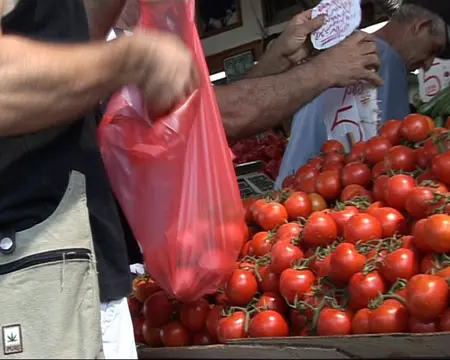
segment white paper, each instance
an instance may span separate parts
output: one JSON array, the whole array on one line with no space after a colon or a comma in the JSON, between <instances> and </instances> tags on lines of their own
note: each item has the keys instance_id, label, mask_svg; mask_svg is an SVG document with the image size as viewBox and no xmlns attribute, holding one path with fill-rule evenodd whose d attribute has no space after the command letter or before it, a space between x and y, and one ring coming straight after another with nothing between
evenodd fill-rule
<instances>
[{"instance_id":1,"label":"white paper","mask_svg":"<svg viewBox=\"0 0 450 360\"><path fill-rule=\"evenodd\" d=\"M314 47L319 50L326 49L336 45L342 41L356 30L360 24L362 15L361 12L360 0L322 0L313 10L312 17L314 18L319 15L324 14L326 18L325 24L320 28L311 34L311 40Z\"/></svg>"},{"instance_id":2,"label":"white paper","mask_svg":"<svg viewBox=\"0 0 450 360\"><path fill-rule=\"evenodd\" d=\"M419 83L419 91L421 99L425 102L429 102L432 98L440 93L444 89L450 85L450 60L444 60L436 58L433 63L430 69L426 72L422 69L420 69L418 77Z\"/></svg>"}]
</instances>

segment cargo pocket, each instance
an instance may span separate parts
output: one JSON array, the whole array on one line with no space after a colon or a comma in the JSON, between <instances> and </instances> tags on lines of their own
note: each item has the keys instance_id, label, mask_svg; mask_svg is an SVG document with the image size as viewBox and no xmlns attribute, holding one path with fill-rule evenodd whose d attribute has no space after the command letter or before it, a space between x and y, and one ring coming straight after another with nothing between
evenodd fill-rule
<instances>
[{"instance_id":1,"label":"cargo pocket","mask_svg":"<svg viewBox=\"0 0 450 360\"><path fill-rule=\"evenodd\" d=\"M1 342L0 357L13 359L28 358L81 358L86 359L103 358L101 334L99 288L88 213L86 205L85 182L84 176L77 172L72 172L67 190L60 204L53 214L43 222L27 230L15 233L12 229L0 229L0 283L2 294L0 298L0 310Z\"/></svg>"}]
</instances>

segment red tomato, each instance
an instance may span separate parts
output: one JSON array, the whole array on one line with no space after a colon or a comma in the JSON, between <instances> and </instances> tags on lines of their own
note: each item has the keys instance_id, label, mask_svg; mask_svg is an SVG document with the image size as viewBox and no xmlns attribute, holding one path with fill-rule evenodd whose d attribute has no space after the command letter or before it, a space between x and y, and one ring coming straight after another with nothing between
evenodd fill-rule
<instances>
[{"instance_id":1,"label":"red tomato","mask_svg":"<svg viewBox=\"0 0 450 360\"><path fill-rule=\"evenodd\" d=\"M367 141L366 145L366 149L365 156L367 162L374 165L384 160L387 154L389 149L393 146L388 138L381 136L375 136Z\"/></svg>"},{"instance_id":2,"label":"red tomato","mask_svg":"<svg viewBox=\"0 0 450 360\"><path fill-rule=\"evenodd\" d=\"M400 144L401 140L400 132L400 128L402 124L402 121L398 120L390 120L386 122L385 122L381 128L380 131L380 135L386 138L390 141L393 146L398 145Z\"/></svg>"},{"instance_id":3,"label":"red tomato","mask_svg":"<svg viewBox=\"0 0 450 360\"><path fill-rule=\"evenodd\" d=\"M283 180L282 185L282 189L293 189L295 188L296 180L295 176L293 175L289 175ZM251 221L247 218L246 216L246 221Z\"/></svg>"},{"instance_id":4,"label":"red tomato","mask_svg":"<svg viewBox=\"0 0 450 360\"><path fill-rule=\"evenodd\" d=\"M406 233L407 227L407 222L405 217L398 211L392 208L384 207L385 208L374 209L370 214L378 220L382 227L382 237L385 238L393 237L395 235L402 235Z\"/></svg>"},{"instance_id":5,"label":"red tomato","mask_svg":"<svg viewBox=\"0 0 450 360\"><path fill-rule=\"evenodd\" d=\"M330 270L330 263L331 255L328 255L323 258L315 257L310 266L311 270L315 273L317 277L324 277L328 275Z\"/></svg>"},{"instance_id":6,"label":"red tomato","mask_svg":"<svg viewBox=\"0 0 450 360\"><path fill-rule=\"evenodd\" d=\"M247 271L238 269L233 272L226 286L225 293L227 297L230 304L236 306L246 306L253 298L256 294L258 290L258 284L256 279L254 275Z\"/></svg>"},{"instance_id":7,"label":"red tomato","mask_svg":"<svg viewBox=\"0 0 450 360\"><path fill-rule=\"evenodd\" d=\"M342 210L332 210L328 213L333 219L335 221L338 228L338 233L339 235L343 235L344 227L345 224L350 218L359 213L359 211L356 207L352 206L347 206Z\"/></svg>"},{"instance_id":8,"label":"red tomato","mask_svg":"<svg viewBox=\"0 0 450 360\"><path fill-rule=\"evenodd\" d=\"M435 271L440 269L443 265L437 259L435 254L427 254L422 260L420 266L420 272L426 274L431 274Z\"/></svg>"},{"instance_id":9,"label":"red tomato","mask_svg":"<svg viewBox=\"0 0 450 360\"><path fill-rule=\"evenodd\" d=\"M143 335L143 328L145 320L142 315L138 317L134 318L133 317L132 321L134 333L134 336L136 344L143 344L146 342Z\"/></svg>"},{"instance_id":10,"label":"red tomato","mask_svg":"<svg viewBox=\"0 0 450 360\"><path fill-rule=\"evenodd\" d=\"M146 280L141 280L138 276L133 283L134 297L143 304L147 298L151 295L162 290L160 286L156 284L153 280L150 279Z\"/></svg>"},{"instance_id":11,"label":"red tomato","mask_svg":"<svg viewBox=\"0 0 450 360\"><path fill-rule=\"evenodd\" d=\"M245 212L245 220L246 222L250 222L253 221L252 205L255 203L256 199L252 198L248 198L244 200L243 199L243 204Z\"/></svg>"},{"instance_id":12,"label":"red tomato","mask_svg":"<svg viewBox=\"0 0 450 360\"><path fill-rule=\"evenodd\" d=\"M364 161L365 155L365 149L366 143L364 142L359 142L354 144L350 152L345 158L345 161L344 159L345 164L352 163L350 162Z\"/></svg>"},{"instance_id":13,"label":"red tomato","mask_svg":"<svg viewBox=\"0 0 450 360\"><path fill-rule=\"evenodd\" d=\"M439 320L422 320L412 316L410 318L409 316L408 327L408 331L411 333L432 333L439 332Z\"/></svg>"},{"instance_id":14,"label":"red tomato","mask_svg":"<svg viewBox=\"0 0 450 360\"><path fill-rule=\"evenodd\" d=\"M298 310L294 309L291 309L289 318L291 325L294 330L301 330L305 328L307 324L308 320L308 319L303 313Z\"/></svg>"},{"instance_id":15,"label":"red tomato","mask_svg":"<svg viewBox=\"0 0 450 360\"><path fill-rule=\"evenodd\" d=\"M368 308L364 308L358 311L357 311L355 315L352 320L352 330L353 334L369 334L370 332L370 318L371 312Z\"/></svg>"},{"instance_id":16,"label":"red tomato","mask_svg":"<svg viewBox=\"0 0 450 360\"><path fill-rule=\"evenodd\" d=\"M162 342L165 347L181 347L189 345L189 334L187 330L178 322L174 321L169 323L162 327L160 334Z\"/></svg>"},{"instance_id":17,"label":"red tomato","mask_svg":"<svg viewBox=\"0 0 450 360\"><path fill-rule=\"evenodd\" d=\"M374 271L365 275L360 272L353 275L350 280L348 289L351 301L352 308L358 310L367 307L370 301L376 299L380 294L384 294L386 290L386 286L382 278L378 272Z\"/></svg>"},{"instance_id":18,"label":"red tomato","mask_svg":"<svg viewBox=\"0 0 450 360\"><path fill-rule=\"evenodd\" d=\"M216 343L216 337L213 336L207 332L203 331L204 332L197 333L193 335L192 340L192 345L197 346L201 346L212 345Z\"/></svg>"},{"instance_id":19,"label":"red tomato","mask_svg":"<svg viewBox=\"0 0 450 360\"><path fill-rule=\"evenodd\" d=\"M369 320L370 324L370 332L374 334L387 333L401 333L407 331L408 321L408 312L406 308L399 302L395 300L386 300L377 308L371 312Z\"/></svg>"},{"instance_id":20,"label":"red tomato","mask_svg":"<svg viewBox=\"0 0 450 360\"><path fill-rule=\"evenodd\" d=\"M302 250L298 247L286 241L281 241L283 242L278 242L273 246L271 256L271 268L273 272L277 274L281 274L284 270L288 268L296 261L304 258L304 254Z\"/></svg>"},{"instance_id":21,"label":"red tomato","mask_svg":"<svg viewBox=\"0 0 450 360\"><path fill-rule=\"evenodd\" d=\"M148 326L152 328L158 328L162 326L168 322L174 310L173 306L167 295L164 291L160 291L153 294L148 297L144 304L143 314ZM155 311L156 308L159 311Z\"/></svg>"},{"instance_id":22,"label":"red tomato","mask_svg":"<svg viewBox=\"0 0 450 360\"><path fill-rule=\"evenodd\" d=\"M423 147L424 149L424 154L426 158L427 158L429 162L433 160L433 158L434 158L444 151L450 149L450 140L446 139L440 139L436 141L432 137L425 142Z\"/></svg>"},{"instance_id":23,"label":"red tomato","mask_svg":"<svg viewBox=\"0 0 450 360\"><path fill-rule=\"evenodd\" d=\"M150 327L144 322L142 330L142 335L144 339L146 345L147 345L154 348L163 346L162 345L161 334L161 329L159 328L152 328Z\"/></svg>"},{"instance_id":24,"label":"red tomato","mask_svg":"<svg viewBox=\"0 0 450 360\"><path fill-rule=\"evenodd\" d=\"M312 204L312 208L313 212L317 211L321 211L327 208L327 203L323 197L319 194L315 193L311 193L307 196L310 198Z\"/></svg>"},{"instance_id":25,"label":"red tomato","mask_svg":"<svg viewBox=\"0 0 450 360\"><path fill-rule=\"evenodd\" d=\"M258 312L249 323L249 333L250 337L255 338L263 338L268 337L272 338L277 337L287 337L289 334L289 328L287 323L283 316L279 313L275 311L269 310Z\"/></svg>"},{"instance_id":26,"label":"red tomato","mask_svg":"<svg viewBox=\"0 0 450 360\"><path fill-rule=\"evenodd\" d=\"M258 224L265 230L267 231L271 230L277 226L281 225L287 222L288 218L288 214L286 210L283 205L278 203L274 202L265 205L261 208L257 219Z\"/></svg>"},{"instance_id":27,"label":"red tomato","mask_svg":"<svg viewBox=\"0 0 450 360\"><path fill-rule=\"evenodd\" d=\"M329 276L332 281L338 283L347 283L354 274L361 271L364 267L366 259L365 259L364 255L358 253L358 252L353 244L346 243L342 243L337 246L335 250L331 253L330 258L330 267Z\"/></svg>"},{"instance_id":28,"label":"red tomato","mask_svg":"<svg viewBox=\"0 0 450 360\"><path fill-rule=\"evenodd\" d=\"M322 167L321 170L321 172L335 171L335 172L340 173L344 167L344 164L340 162L325 162Z\"/></svg>"},{"instance_id":29,"label":"red tomato","mask_svg":"<svg viewBox=\"0 0 450 360\"><path fill-rule=\"evenodd\" d=\"M437 318L443 314L448 305L449 293L448 284L444 278L432 275L419 274L410 279L406 287L406 297L407 307L411 315L422 320L432 320Z\"/></svg>"},{"instance_id":30,"label":"red tomato","mask_svg":"<svg viewBox=\"0 0 450 360\"><path fill-rule=\"evenodd\" d=\"M386 205L384 202L385 201L376 201L368 207L364 212L370 215L374 216L373 212L377 209L383 208L387 206Z\"/></svg>"},{"instance_id":31,"label":"red tomato","mask_svg":"<svg viewBox=\"0 0 450 360\"><path fill-rule=\"evenodd\" d=\"M351 185L349 185L344 188L339 199L343 202L351 201L357 197L367 197L371 202L372 198L371 193L366 189L359 185L355 184Z\"/></svg>"},{"instance_id":32,"label":"red tomato","mask_svg":"<svg viewBox=\"0 0 450 360\"><path fill-rule=\"evenodd\" d=\"M324 171L323 168L326 164L331 163L343 163L345 159L345 153L341 152L333 152L326 154L324 158L324 162L322 166L322 171Z\"/></svg>"},{"instance_id":33,"label":"red tomato","mask_svg":"<svg viewBox=\"0 0 450 360\"><path fill-rule=\"evenodd\" d=\"M230 316L220 319L217 328L217 337L219 342L223 344L230 340L235 339L241 339L246 337L245 325L245 321L246 317L245 313L239 311Z\"/></svg>"},{"instance_id":34,"label":"red tomato","mask_svg":"<svg viewBox=\"0 0 450 360\"><path fill-rule=\"evenodd\" d=\"M180 321L183 326L187 329L194 332L199 332L204 329L206 323L206 319L209 312L209 304L207 300L202 298L194 302L188 303L183 303L180 313Z\"/></svg>"},{"instance_id":35,"label":"red tomato","mask_svg":"<svg viewBox=\"0 0 450 360\"><path fill-rule=\"evenodd\" d=\"M426 155L425 149L424 147L420 147L415 150L416 154L416 166L422 169L426 169L429 165L429 161Z\"/></svg>"},{"instance_id":36,"label":"red tomato","mask_svg":"<svg viewBox=\"0 0 450 360\"><path fill-rule=\"evenodd\" d=\"M345 148L344 147L339 141L331 139L332 140L328 140L322 145L321 150L324 154L328 154L334 152L343 153L345 152Z\"/></svg>"},{"instance_id":37,"label":"red tomato","mask_svg":"<svg viewBox=\"0 0 450 360\"><path fill-rule=\"evenodd\" d=\"M258 216L261 209L263 207L267 204L267 201L264 199L258 199L249 206L249 212L251 212L253 221L256 222L257 222Z\"/></svg>"},{"instance_id":38,"label":"red tomato","mask_svg":"<svg viewBox=\"0 0 450 360\"><path fill-rule=\"evenodd\" d=\"M385 168L388 170L392 170L397 171L402 170L408 172L413 172L416 168L416 154L414 150L406 146L399 145L393 147L389 150L387 155L385 158Z\"/></svg>"},{"instance_id":39,"label":"red tomato","mask_svg":"<svg viewBox=\"0 0 450 360\"><path fill-rule=\"evenodd\" d=\"M310 164L306 164L298 169L295 175L295 176L297 180L301 179L302 180L315 179L319 173L317 166L314 166Z\"/></svg>"},{"instance_id":40,"label":"red tomato","mask_svg":"<svg viewBox=\"0 0 450 360\"><path fill-rule=\"evenodd\" d=\"M310 216L305 225L302 233L303 237L303 244L307 247L314 248L318 246L326 246L331 244L337 240L338 235L338 231L336 223L331 216L326 214L322 212L315 212Z\"/></svg>"},{"instance_id":41,"label":"red tomato","mask_svg":"<svg viewBox=\"0 0 450 360\"><path fill-rule=\"evenodd\" d=\"M252 255L260 257L265 255L271 251L273 244L272 238L270 234L266 231L256 233L253 237L250 244L250 250L249 250Z\"/></svg>"},{"instance_id":42,"label":"red tomato","mask_svg":"<svg viewBox=\"0 0 450 360\"><path fill-rule=\"evenodd\" d=\"M386 171L384 161L382 161L378 163L372 168L372 177L374 180L381 176L386 174Z\"/></svg>"},{"instance_id":43,"label":"red tomato","mask_svg":"<svg viewBox=\"0 0 450 360\"><path fill-rule=\"evenodd\" d=\"M427 254L432 252L432 250L429 244L428 245L427 233L425 230L425 225L427 221L427 219L422 219L417 222L413 228L412 235L413 233L414 240L413 242L417 249L419 249L422 253Z\"/></svg>"},{"instance_id":44,"label":"red tomato","mask_svg":"<svg viewBox=\"0 0 450 360\"><path fill-rule=\"evenodd\" d=\"M277 292L279 288L279 275L278 275L274 272L272 270L271 266L265 266L258 269L261 280L259 284L260 290L263 292Z\"/></svg>"},{"instance_id":45,"label":"red tomato","mask_svg":"<svg viewBox=\"0 0 450 360\"><path fill-rule=\"evenodd\" d=\"M131 297L127 299L128 303L128 304L132 318L140 316L142 311L142 303L138 301L135 297Z\"/></svg>"},{"instance_id":46,"label":"red tomato","mask_svg":"<svg viewBox=\"0 0 450 360\"><path fill-rule=\"evenodd\" d=\"M432 172L436 175L438 179L447 185L450 185L450 176L447 174L450 174L450 150L438 155L434 158L433 159L431 163L431 168Z\"/></svg>"},{"instance_id":47,"label":"red tomato","mask_svg":"<svg viewBox=\"0 0 450 360\"><path fill-rule=\"evenodd\" d=\"M280 241L285 240L289 240L289 241L298 237L302 231L303 229L298 223L292 222L293 223L288 223L283 225L279 227L276 233L276 240Z\"/></svg>"},{"instance_id":48,"label":"red tomato","mask_svg":"<svg viewBox=\"0 0 450 360\"><path fill-rule=\"evenodd\" d=\"M283 298L278 295L274 292L267 292L262 294L262 295L258 301L255 306L258 308L265 310L272 310L277 312L283 315L285 314L287 310L287 306Z\"/></svg>"},{"instance_id":49,"label":"red tomato","mask_svg":"<svg viewBox=\"0 0 450 360\"><path fill-rule=\"evenodd\" d=\"M443 214L438 214L432 216L428 218L425 224L424 229L425 236L424 240L426 244L430 247L433 252L438 253L446 253L450 252L450 216Z\"/></svg>"},{"instance_id":50,"label":"red tomato","mask_svg":"<svg viewBox=\"0 0 450 360\"><path fill-rule=\"evenodd\" d=\"M284 206L288 214L289 220L296 220L301 217L308 217L312 212L312 203L310 199L306 193L302 192L295 192L285 201Z\"/></svg>"},{"instance_id":51,"label":"red tomato","mask_svg":"<svg viewBox=\"0 0 450 360\"><path fill-rule=\"evenodd\" d=\"M429 134L432 129L430 125L430 119L432 123L434 121L426 116L418 114L408 114L404 119L400 128L400 136L407 140L411 142L419 142L427 139Z\"/></svg>"},{"instance_id":52,"label":"red tomato","mask_svg":"<svg viewBox=\"0 0 450 360\"><path fill-rule=\"evenodd\" d=\"M445 278L448 281L450 278L450 266L447 266L437 272L436 275L437 276Z\"/></svg>"},{"instance_id":53,"label":"red tomato","mask_svg":"<svg viewBox=\"0 0 450 360\"><path fill-rule=\"evenodd\" d=\"M382 227L379 221L375 217L368 214L361 213L354 216L348 220L344 226L344 236L345 242L355 244L358 242L367 242L371 240L378 239L382 239Z\"/></svg>"},{"instance_id":54,"label":"red tomato","mask_svg":"<svg viewBox=\"0 0 450 360\"><path fill-rule=\"evenodd\" d=\"M210 309L207 315L205 323L206 324L206 328L209 334L215 338L217 336L217 332L218 324L220 320L222 317L222 311L224 307L221 305L216 305Z\"/></svg>"},{"instance_id":55,"label":"red tomato","mask_svg":"<svg viewBox=\"0 0 450 360\"><path fill-rule=\"evenodd\" d=\"M280 277L280 281L279 286L281 295L288 301L293 305L295 298L302 299L306 293L310 292L314 283L316 279L313 273L309 270L303 270L287 269L282 272Z\"/></svg>"},{"instance_id":56,"label":"red tomato","mask_svg":"<svg viewBox=\"0 0 450 360\"><path fill-rule=\"evenodd\" d=\"M415 254L412 250L400 248L389 254L385 256L382 263L380 266L380 271L384 278L389 284L393 284L399 279L403 279L408 280L419 272L419 262Z\"/></svg>"},{"instance_id":57,"label":"red tomato","mask_svg":"<svg viewBox=\"0 0 450 360\"><path fill-rule=\"evenodd\" d=\"M427 217L430 213L430 204L434 197L433 191L429 188L425 187L417 187L412 189L409 193L405 203L405 209L407 210L408 214L417 219L422 219Z\"/></svg>"},{"instance_id":58,"label":"red tomato","mask_svg":"<svg viewBox=\"0 0 450 360\"><path fill-rule=\"evenodd\" d=\"M440 319L439 325L440 331L444 331L446 332L450 331L450 309L447 309L444 313Z\"/></svg>"},{"instance_id":59,"label":"red tomato","mask_svg":"<svg viewBox=\"0 0 450 360\"><path fill-rule=\"evenodd\" d=\"M391 206L399 210L403 210L405 208L406 200L409 195L410 191L416 187L416 184L414 178L408 175L399 174L401 175L395 175L388 180L386 192L386 202Z\"/></svg>"},{"instance_id":60,"label":"red tomato","mask_svg":"<svg viewBox=\"0 0 450 360\"><path fill-rule=\"evenodd\" d=\"M318 156L314 158L310 160L309 160L307 164L312 166L318 169L321 167L324 161L324 158L322 156Z\"/></svg>"},{"instance_id":61,"label":"red tomato","mask_svg":"<svg viewBox=\"0 0 450 360\"><path fill-rule=\"evenodd\" d=\"M351 318L347 312L341 310L330 308L324 308L320 313L318 318L317 327L317 331L319 336L343 336L351 334L352 326L351 328L352 322Z\"/></svg>"},{"instance_id":62,"label":"red tomato","mask_svg":"<svg viewBox=\"0 0 450 360\"><path fill-rule=\"evenodd\" d=\"M330 200L328 201L334 200L339 197L339 195L342 189L339 173L336 171L326 171L319 174L316 179L315 186L315 191L319 194L323 196L325 200Z\"/></svg>"},{"instance_id":63,"label":"red tomato","mask_svg":"<svg viewBox=\"0 0 450 360\"><path fill-rule=\"evenodd\" d=\"M341 175L341 180L344 187L355 184L360 185L365 188L368 187L371 182L371 171L368 166L361 162L354 162L346 165L343 169Z\"/></svg>"}]
</instances>

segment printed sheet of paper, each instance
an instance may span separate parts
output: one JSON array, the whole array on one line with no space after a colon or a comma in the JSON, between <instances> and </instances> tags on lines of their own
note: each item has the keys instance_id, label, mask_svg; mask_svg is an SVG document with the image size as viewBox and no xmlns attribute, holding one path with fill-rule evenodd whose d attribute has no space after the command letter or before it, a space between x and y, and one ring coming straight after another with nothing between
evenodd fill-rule
<instances>
[{"instance_id":1,"label":"printed sheet of paper","mask_svg":"<svg viewBox=\"0 0 450 360\"><path fill-rule=\"evenodd\" d=\"M314 18L322 14L326 16L326 21L323 26L311 34L311 40L314 47L319 50L326 49L336 45L342 41L356 30L360 24L362 15L361 10L360 0L322 0L313 10L312 18Z\"/></svg>"}]
</instances>

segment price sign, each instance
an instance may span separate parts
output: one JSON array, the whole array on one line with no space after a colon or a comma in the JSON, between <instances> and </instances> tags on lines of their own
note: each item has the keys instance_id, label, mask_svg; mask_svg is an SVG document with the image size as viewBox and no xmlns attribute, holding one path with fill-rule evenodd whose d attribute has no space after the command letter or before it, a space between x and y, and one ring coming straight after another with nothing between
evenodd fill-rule
<instances>
[{"instance_id":1,"label":"price sign","mask_svg":"<svg viewBox=\"0 0 450 360\"><path fill-rule=\"evenodd\" d=\"M443 89L449 86L450 82L450 60L435 59L435 60L430 69L426 72L420 69L419 74L419 90L420 96L423 102L427 102L431 100L434 96L438 95Z\"/></svg>"},{"instance_id":2,"label":"price sign","mask_svg":"<svg viewBox=\"0 0 450 360\"><path fill-rule=\"evenodd\" d=\"M357 29L361 21L361 9L360 0L322 0L313 10L312 18L314 18L322 14L326 16L325 24L320 28L311 34L311 40L314 47L319 50L330 48L342 41Z\"/></svg>"}]
</instances>

